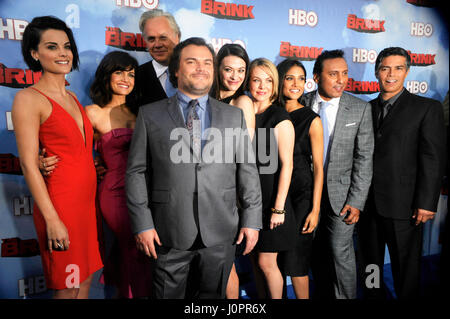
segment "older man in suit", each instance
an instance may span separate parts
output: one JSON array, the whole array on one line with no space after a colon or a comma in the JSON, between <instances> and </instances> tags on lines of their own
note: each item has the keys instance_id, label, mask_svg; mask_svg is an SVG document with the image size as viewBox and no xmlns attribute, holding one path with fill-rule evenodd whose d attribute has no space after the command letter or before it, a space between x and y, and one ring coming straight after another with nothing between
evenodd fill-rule
<instances>
[{"instance_id":1,"label":"older man in suit","mask_svg":"<svg viewBox=\"0 0 450 319\"><path fill-rule=\"evenodd\" d=\"M314 80L318 85L318 90L305 95L302 102L305 106L310 107L321 116L324 132L324 184L319 227L316 234L313 252L312 268L316 287L316 297L323 298L352 299L356 297L356 270L355 253L352 239L355 225L364 206L367 196L372 176L372 159L374 143L372 123L371 105L344 92L348 79L348 67L341 50L324 51L317 59L313 69Z\"/></svg>"},{"instance_id":2,"label":"older man in suit","mask_svg":"<svg viewBox=\"0 0 450 319\"><path fill-rule=\"evenodd\" d=\"M258 230L262 227L261 194L259 178L249 137L246 131L245 119L241 110L207 96L213 81L214 50L200 38L189 38L176 46L169 66L173 85L179 89L173 97L141 107L130 148L126 178L127 200L133 231L136 235L138 248L154 258L153 289L156 298L181 298L188 297L211 298L223 298L235 251L234 242L240 243L246 237L245 255L252 250L258 238ZM237 196L242 207L239 214L236 206ZM234 135L228 136L231 128Z\"/></svg>"},{"instance_id":3,"label":"older man in suit","mask_svg":"<svg viewBox=\"0 0 450 319\"><path fill-rule=\"evenodd\" d=\"M368 201L360 222L358 235L360 247L361 263L364 269L369 265L377 265L379 270L378 280L365 280L365 296L369 298L385 298L385 288L382 282L385 248L386 243L390 254L395 291L399 299L410 299L419 297L420 262L423 236L423 224L435 217L445 164L445 132L442 106L440 102L409 93L403 86L411 63L410 57L407 51L398 47L392 47L382 50L378 55L375 66L375 73L380 85L380 95L371 101L375 136L375 147L373 167L374 173ZM373 271L368 271L365 275L371 275Z\"/></svg>"},{"instance_id":4,"label":"older man in suit","mask_svg":"<svg viewBox=\"0 0 450 319\"><path fill-rule=\"evenodd\" d=\"M155 9L143 12L139 22L139 27L141 31L148 51L153 60L139 66L136 72L136 81L138 97L139 99L138 104L142 105L158 101L174 95L176 91L169 80L168 66L173 52L173 48L179 43L181 36L181 31L175 19L171 14L160 9Z\"/></svg>"}]
</instances>

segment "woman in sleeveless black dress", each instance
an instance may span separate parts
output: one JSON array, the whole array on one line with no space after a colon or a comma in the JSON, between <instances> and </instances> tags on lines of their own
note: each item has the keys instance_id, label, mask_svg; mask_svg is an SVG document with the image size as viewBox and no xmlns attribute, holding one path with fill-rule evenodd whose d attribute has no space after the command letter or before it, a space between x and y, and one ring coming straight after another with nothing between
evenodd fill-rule
<instances>
[{"instance_id":1,"label":"woman in sleeveless black dress","mask_svg":"<svg viewBox=\"0 0 450 319\"><path fill-rule=\"evenodd\" d=\"M312 109L305 107L299 103L299 99L303 94L306 76L306 72L302 63L296 60L287 59L281 62L277 67L280 79L279 93L279 102L289 113L295 128L294 166L289 194L295 211L296 227L296 244L294 249L284 252L280 256L280 261L285 275L290 275L297 299L309 299L309 284L308 275L312 248L313 232L318 223L323 182L323 130L319 116Z\"/></svg>"},{"instance_id":2,"label":"woman in sleeveless black dress","mask_svg":"<svg viewBox=\"0 0 450 319\"><path fill-rule=\"evenodd\" d=\"M275 66L268 59L260 58L253 61L250 65L248 86L251 97L243 96L238 99L238 103L247 103L253 106L256 117L256 130L254 142L256 159L260 178L263 206L263 228L259 233L259 238L255 248L257 255L257 263L263 275L271 298L282 298L284 280L277 263L278 253L282 251L292 249L294 245L295 231L295 219L288 195L293 165L293 154L295 134L294 128L286 110L272 102L277 100L278 88L278 73Z\"/></svg>"}]
</instances>

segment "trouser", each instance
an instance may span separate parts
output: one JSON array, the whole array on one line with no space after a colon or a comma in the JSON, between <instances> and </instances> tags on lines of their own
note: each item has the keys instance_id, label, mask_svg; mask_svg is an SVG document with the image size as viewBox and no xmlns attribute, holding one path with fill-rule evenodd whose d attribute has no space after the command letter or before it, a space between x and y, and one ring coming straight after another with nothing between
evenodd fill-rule
<instances>
[{"instance_id":1,"label":"trouser","mask_svg":"<svg viewBox=\"0 0 450 319\"><path fill-rule=\"evenodd\" d=\"M373 205L371 210L366 210L361 216L358 227L358 259L361 266L362 283L364 288L364 297L370 299L382 299L386 298L386 289L383 280L383 273L385 250L386 243L387 244L391 261L392 274L394 282L395 293L399 299L413 299L419 297L420 275L420 261L422 250L423 224L416 226L414 219L404 220L388 218L383 217L375 212ZM379 270L379 286L377 284L373 269Z\"/></svg>"},{"instance_id":2,"label":"trouser","mask_svg":"<svg viewBox=\"0 0 450 319\"><path fill-rule=\"evenodd\" d=\"M348 225L344 222L345 216L336 215L331 206L325 189L323 193L319 225L314 239L313 246L312 271L315 289L313 294L313 298L324 299L356 299L356 285L357 279L355 253L353 242L354 225Z\"/></svg>"},{"instance_id":3,"label":"trouser","mask_svg":"<svg viewBox=\"0 0 450 319\"><path fill-rule=\"evenodd\" d=\"M153 275L153 297L157 299L181 299L185 298L190 299L212 299L225 298L226 286L233 262L235 254L235 246L229 243L211 247L198 247L185 251L167 247L157 247L157 254L158 258L154 260Z\"/></svg>"}]
</instances>

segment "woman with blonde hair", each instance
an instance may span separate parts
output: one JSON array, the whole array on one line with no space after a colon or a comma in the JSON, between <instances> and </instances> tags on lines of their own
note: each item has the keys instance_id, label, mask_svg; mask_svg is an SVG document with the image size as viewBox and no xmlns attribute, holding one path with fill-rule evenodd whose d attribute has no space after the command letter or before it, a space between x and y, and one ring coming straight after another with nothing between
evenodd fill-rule
<instances>
[{"instance_id":1,"label":"woman with blonde hair","mask_svg":"<svg viewBox=\"0 0 450 319\"><path fill-rule=\"evenodd\" d=\"M276 104L278 96L278 73L273 63L264 58L258 58L251 62L249 70L248 89L251 96L242 96L237 99L237 105L251 105L255 113L255 126L256 130L254 142L256 159L261 185L263 204L263 228L259 234L259 239L255 249L257 256L257 264L263 275L270 297L274 299L282 298L284 281L277 262L277 257L279 252L288 250L293 248L293 239L295 235L295 223L292 206L288 195L293 167L293 154L295 134L294 127L286 110Z\"/></svg>"}]
</instances>

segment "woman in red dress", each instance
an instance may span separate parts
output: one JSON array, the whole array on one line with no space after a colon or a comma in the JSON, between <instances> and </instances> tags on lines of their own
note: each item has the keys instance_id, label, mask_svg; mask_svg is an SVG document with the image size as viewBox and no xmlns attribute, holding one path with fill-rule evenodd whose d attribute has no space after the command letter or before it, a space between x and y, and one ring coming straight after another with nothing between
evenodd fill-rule
<instances>
[{"instance_id":1,"label":"woman in red dress","mask_svg":"<svg viewBox=\"0 0 450 319\"><path fill-rule=\"evenodd\" d=\"M103 267L98 242L95 204L96 186L96 174L92 154L93 130L89 120L75 95L65 89L65 75L78 67L78 57L77 48L71 31L64 22L54 17L35 17L24 31L22 43L22 53L27 64L32 71L42 71L42 75L38 83L17 93L13 102L12 116L22 171L35 202L33 214L47 287L54 290L54 298L88 298L89 289L93 273ZM44 179L39 170L38 148L45 148L48 155L59 157L58 169Z\"/></svg>"},{"instance_id":2,"label":"woman in red dress","mask_svg":"<svg viewBox=\"0 0 450 319\"><path fill-rule=\"evenodd\" d=\"M151 272L150 259L138 250L132 233L126 201L125 184L125 175L129 148L136 120L137 108L135 90L135 71L138 66L138 62L126 52L118 51L112 51L105 55L98 67L90 91L90 95L94 104L86 106L86 113L93 126L96 149L106 167L106 171L98 187L98 200L103 218L115 235L117 246L105 260L104 279L106 283L112 282L118 289L118 298L132 298L151 297ZM118 259L114 259L117 255Z\"/></svg>"}]
</instances>

